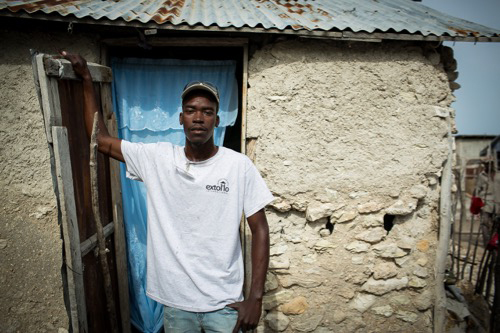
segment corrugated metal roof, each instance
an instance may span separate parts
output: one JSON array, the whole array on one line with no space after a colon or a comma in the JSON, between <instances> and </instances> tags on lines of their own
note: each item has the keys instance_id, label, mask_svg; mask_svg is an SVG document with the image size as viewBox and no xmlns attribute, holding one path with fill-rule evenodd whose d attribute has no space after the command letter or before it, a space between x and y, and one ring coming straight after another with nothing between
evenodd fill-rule
<instances>
[{"instance_id":1,"label":"corrugated metal roof","mask_svg":"<svg viewBox=\"0 0 500 333\"><path fill-rule=\"evenodd\" d=\"M65 17L73 15L78 19L90 17L105 24L119 23L119 21L149 23L154 22L158 25L191 26L230 28L240 28L244 27L282 30L291 29L298 31L347 31L372 33L383 32L418 34L423 36L496 37L500 36L500 30L487 27L447 15L410 0L223 0L105 0L28 0L24 1L0 0L0 14L8 10L13 13L57 13Z\"/></svg>"}]
</instances>

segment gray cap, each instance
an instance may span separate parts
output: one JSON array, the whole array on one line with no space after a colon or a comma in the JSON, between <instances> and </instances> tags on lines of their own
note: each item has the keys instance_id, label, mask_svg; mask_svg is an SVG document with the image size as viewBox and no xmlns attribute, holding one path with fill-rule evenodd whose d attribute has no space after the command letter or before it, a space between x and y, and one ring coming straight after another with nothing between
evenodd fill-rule
<instances>
[{"instance_id":1,"label":"gray cap","mask_svg":"<svg viewBox=\"0 0 500 333\"><path fill-rule=\"evenodd\" d=\"M218 90L212 83L204 81L195 81L187 84L184 88L181 97L183 99L189 93L196 90L203 90L208 92L212 94L215 98L218 104L220 103L219 95Z\"/></svg>"}]
</instances>

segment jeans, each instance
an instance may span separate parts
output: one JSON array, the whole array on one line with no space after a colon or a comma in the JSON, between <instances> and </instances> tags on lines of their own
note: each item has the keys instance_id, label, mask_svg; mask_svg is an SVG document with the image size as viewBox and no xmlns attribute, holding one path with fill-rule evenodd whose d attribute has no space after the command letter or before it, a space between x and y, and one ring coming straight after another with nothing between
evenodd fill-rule
<instances>
[{"instance_id":1,"label":"jeans","mask_svg":"<svg viewBox=\"0 0 500 333\"><path fill-rule=\"evenodd\" d=\"M190 312L166 306L164 308L164 327L165 333L199 333L203 331L207 333L231 333L236 325L238 313L235 309L228 307L215 311L209 312Z\"/></svg>"}]
</instances>

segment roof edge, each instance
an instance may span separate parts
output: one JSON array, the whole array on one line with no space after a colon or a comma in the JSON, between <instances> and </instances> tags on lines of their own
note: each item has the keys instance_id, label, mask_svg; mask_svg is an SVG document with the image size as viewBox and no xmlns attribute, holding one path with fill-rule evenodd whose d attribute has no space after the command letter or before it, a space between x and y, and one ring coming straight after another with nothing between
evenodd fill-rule
<instances>
[{"instance_id":1,"label":"roof edge","mask_svg":"<svg viewBox=\"0 0 500 333\"><path fill-rule=\"evenodd\" d=\"M204 26L200 24L191 26L187 24L174 25L169 23L165 23L160 25L154 22L143 23L139 22L129 22L119 19L113 20L102 18L98 20L91 18L81 18L57 15L51 15L35 13L29 13L22 11L14 13L8 10L0 10L0 17L7 17L36 20L66 22L76 24L83 24L113 26L124 27L145 28L150 29L178 31L209 32L250 33L292 35L305 37L352 41L356 41L379 42L383 40L420 41L434 41L473 42L500 42L500 36L490 37L456 36L442 36L405 33L391 32L364 32L342 31L305 30L295 30L290 27L283 30L273 28L269 29L258 27L243 27L239 28L233 27Z\"/></svg>"}]
</instances>

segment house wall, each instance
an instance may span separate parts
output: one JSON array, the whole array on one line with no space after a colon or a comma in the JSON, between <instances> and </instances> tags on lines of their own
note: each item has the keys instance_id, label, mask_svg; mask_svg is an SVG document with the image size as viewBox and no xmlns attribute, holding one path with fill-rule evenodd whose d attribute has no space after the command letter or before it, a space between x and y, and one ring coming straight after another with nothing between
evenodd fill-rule
<instances>
[{"instance_id":1,"label":"house wall","mask_svg":"<svg viewBox=\"0 0 500 333\"><path fill-rule=\"evenodd\" d=\"M63 299L62 280L60 271L62 263L62 244L57 218L57 211L55 197L53 190L48 146L45 134L42 115L34 84L29 48L54 55L61 48L80 53L90 61L97 61L99 54L95 36L73 36L63 31L50 34L36 31L22 32L3 29L0 33L3 47L0 53L0 137L1 146L0 173L0 186L1 190L0 209L0 332L54 332L68 327L68 321Z\"/></svg>"},{"instance_id":2,"label":"house wall","mask_svg":"<svg viewBox=\"0 0 500 333\"><path fill-rule=\"evenodd\" d=\"M255 145L255 161L277 199L268 212L271 234L271 267L266 286L264 323L268 329L283 331L349 332L362 331L404 331L431 332L432 303L435 248L437 239L439 180L441 166L446 156L446 134L452 96L447 75L437 51L403 43L346 43L307 41L287 41L266 46L251 56L249 72L247 139ZM69 327L64 306L60 272L62 249L46 139L39 104L34 87L29 48L52 54L62 48L83 54L89 61L98 61L99 50L94 36L70 35L66 33L20 32L1 30L0 37L6 46L0 54L0 136L2 144L0 224L0 332L28 331L49 332ZM394 225L388 234L384 227L385 214L395 216Z\"/></svg>"},{"instance_id":3,"label":"house wall","mask_svg":"<svg viewBox=\"0 0 500 333\"><path fill-rule=\"evenodd\" d=\"M453 110L448 108L454 98L443 61L450 63L450 56L442 57L437 50L424 45L393 42L381 43L353 43L304 40L283 42L267 45L253 54L249 66L247 139L255 152L255 162L277 199L268 211L271 236L271 260L264 301L266 331L303 332L431 332L437 235L440 172L448 150L447 138L448 124L454 127Z\"/></svg>"}]
</instances>

